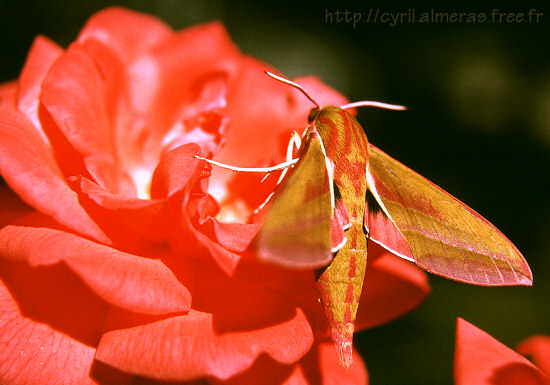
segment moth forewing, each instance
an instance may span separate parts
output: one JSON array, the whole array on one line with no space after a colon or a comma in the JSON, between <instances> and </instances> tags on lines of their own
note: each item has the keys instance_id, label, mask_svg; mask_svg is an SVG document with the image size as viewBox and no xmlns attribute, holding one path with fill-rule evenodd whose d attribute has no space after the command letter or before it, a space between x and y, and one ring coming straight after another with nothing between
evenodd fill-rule
<instances>
[{"instance_id":1,"label":"moth forewing","mask_svg":"<svg viewBox=\"0 0 550 385\"><path fill-rule=\"evenodd\" d=\"M252 247L260 260L283 266L294 268L318 268L326 266L332 259L331 221L333 217L334 195L332 184L332 170L327 162L322 142L317 133L311 132L303 143L303 149L298 162L287 174L285 178L276 189L267 209L262 227L252 243Z\"/></svg>"}]
</instances>

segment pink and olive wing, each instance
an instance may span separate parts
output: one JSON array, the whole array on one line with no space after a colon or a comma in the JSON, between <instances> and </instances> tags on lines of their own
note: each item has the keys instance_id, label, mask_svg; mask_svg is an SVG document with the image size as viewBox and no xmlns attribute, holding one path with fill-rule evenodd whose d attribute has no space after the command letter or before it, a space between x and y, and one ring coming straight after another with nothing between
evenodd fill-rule
<instances>
[{"instance_id":1,"label":"pink and olive wing","mask_svg":"<svg viewBox=\"0 0 550 385\"><path fill-rule=\"evenodd\" d=\"M333 182L331 166L327 161L321 139L316 133L312 133L305 143L300 159L277 188L268 208L262 227L252 243L252 247L260 260L282 266L294 268L317 268L327 265L332 260L333 254L331 247L335 235L331 233L331 224L333 216L334 202Z\"/></svg>"},{"instance_id":2,"label":"pink and olive wing","mask_svg":"<svg viewBox=\"0 0 550 385\"><path fill-rule=\"evenodd\" d=\"M403 236L387 248L403 248L397 253L407 257L412 256L417 264L428 271L456 280L474 284L495 286L506 285L532 285L532 276L529 266L519 251L500 231L473 210L429 181L370 144L369 151L369 165L367 173L369 188L383 212L377 214L378 220L371 220L370 236L383 245L388 239L376 239L378 233L383 238L395 231L394 226ZM380 217L383 213L387 218ZM403 238L409 247L404 244Z\"/></svg>"}]
</instances>

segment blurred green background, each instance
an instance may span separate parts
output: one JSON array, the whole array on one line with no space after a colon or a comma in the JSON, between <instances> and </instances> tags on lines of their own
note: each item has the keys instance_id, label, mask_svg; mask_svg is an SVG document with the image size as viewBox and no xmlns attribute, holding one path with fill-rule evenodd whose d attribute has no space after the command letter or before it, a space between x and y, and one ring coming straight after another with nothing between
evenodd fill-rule
<instances>
[{"instance_id":1,"label":"blurred green background","mask_svg":"<svg viewBox=\"0 0 550 385\"><path fill-rule=\"evenodd\" d=\"M529 0L488 5L479 2L449 6L431 4L421 1L398 6L372 2L306 1L255 1L183 0L85 1L59 0L55 2L0 0L0 82L17 78L33 38L40 33L66 47L74 38L88 17L97 10L115 4L156 15L176 29L212 20L221 20L242 51L270 63L290 77L314 74L352 100L375 100L406 105L411 109L404 113L367 109L360 110L359 118L372 142L402 162L438 184L488 218L516 244L531 265L535 280L533 288L487 288L471 286L431 276L432 294L420 308L396 322L357 334L357 345L368 366L372 384L452 384L455 318L463 317L511 347L527 336L538 333L550 334L550 47L550 8L548 4ZM486 23L411 23L408 15L399 24L337 22L337 12L361 12L363 20L371 10L383 13L414 12L416 17L432 9L439 12L485 13ZM532 22L493 22L492 15L501 18L501 12L522 12L526 20L532 8Z\"/></svg>"}]
</instances>

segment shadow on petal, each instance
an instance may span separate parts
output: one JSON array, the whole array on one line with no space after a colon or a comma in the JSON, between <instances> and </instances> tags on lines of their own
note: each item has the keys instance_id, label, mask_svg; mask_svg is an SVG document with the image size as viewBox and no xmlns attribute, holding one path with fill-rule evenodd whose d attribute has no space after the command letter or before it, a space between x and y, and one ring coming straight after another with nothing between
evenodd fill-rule
<instances>
[{"instance_id":1,"label":"shadow on petal","mask_svg":"<svg viewBox=\"0 0 550 385\"><path fill-rule=\"evenodd\" d=\"M536 371L533 367L526 364L518 363L511 363L504 366L494 369L493 373L488 379L488 384L495 385L515 385L519 384L526 385L548 385L550 382L540 371Z\"/></svg>"},{"instance_id":2,"label":"shadow on petal","mask_svg":"<svg viewBox=\"0 0 550 385\"><path fill-rule=\"evenodd\" d=\"M15 300L22 315L37 322L44 323L80 342L89 346L96 346L99 340L103 323L107 308L106 304L96 296L65 266L60 264L53 266L32 268L22 264L6 262L0 259L0 277Z\"/></svg>"}]
</instances>

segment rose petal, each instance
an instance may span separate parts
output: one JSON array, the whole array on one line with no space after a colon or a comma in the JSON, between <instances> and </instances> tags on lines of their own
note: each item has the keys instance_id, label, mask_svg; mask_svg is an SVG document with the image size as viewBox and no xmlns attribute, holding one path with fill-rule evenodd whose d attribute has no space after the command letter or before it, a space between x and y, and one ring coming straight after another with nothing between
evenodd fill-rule
<instances>
[{"instance_id":1,"label":"rose petal","mask_svg":"<svg viewBox=\"0 0 550 385\"><path fill-rule=\"evenodd\" d=\"M261 287L242 283L231 279L207 263L197 264L189 277L195 281L190 287L193 297L193 309L185 316L162 319L139 318L134 314L113 312L110 320L106 325L107 332L100 342L97 359L126 372L164 380L184 380L207 376L225 379L248 368L257 357L263 353L284 364L296 362L310 349L313 339L311 327L303 311L285 296ZM181 268L174 266L174 271L179 272ZM175 264L183 262L177 258Z\"/></svg>"},{"instance_id":2,"label":"rose petal","mask_svg":"<svg viewBox=\"0 0 550 385\"><path fill-rule=\"evenodd\" d=\"M151 195L152 199L168 198L186 187L188 191L200 177L205 165L205 161L194 158L201 155L199 146L194 143L189 143L178 147L170 151L163 156L153 175L151 190Z\"/></svg>"},{"instance_id":3,"label":"rose petal","mask_svg":"<svg viewBox=\"0 0 550 385\"><path fill-rule=\"evenodd\" d=\"M183 201L187 202L189 192L203 175L203 171L205 162L194 157L200 150L199 146L193 143L189 143L178 147L165 154L156 169L152 180L151 193L152 199L141 199L113 193L101 187L84 177L75 177L69 178L71 186L78 193L81 204L101 227L117 247L129 252L138 251L149 246L148 242L162 243L168 241L171 233L177 238L182 238L179 226L180 220L179 215L186 215L181 206ZM192 227L183 231L195 231ZM185 247L190 248L188 242Z\"/></svg>"},{"instance_id":4,"label":"rose petal","mask_svg":"<svg viewBox=\"0 0 550 385\"><path fill-rule=\"evenodd\" d=\"M99 338L106 309L105 305L65 268L61 266L35 269L24 265L9 263L0 259L0 307L2 311L0 319L0 383L13 385L34 384L54 385L61 384L83 385L97 383L88 376L94 357L94 347Z\"/></svg>"},{"instance_id":5,"label":"rose petal","mask_svg":"<svg viewBox=\"0 0 550 385\"><path fill-rule=\"evenodd\" d=\"M114 247L130 253L138 253L142 250L152 247L151 242L159 244L165 241L167 230L173 224L165 219L169 217L167 203L163 200L150 200L135 198L109 192L83 176L69 178L70 185L79 196L79 201L82 206L109 237Z\"/></svg>"},{"instance_id":6,"label":"rose petal","mask_svg":"<svg viewBox=\"0 0 550 385\"><path fill-rule=\"evenodd\" d=\"M118 119L114 128L120 158L124 163L124 168L136 177L151 174L164 148L170 149L187 141L194 141L209 145L220 141L218 129L223 130L225 120L218 111L226 105L225 97L227 80L238 70L236 64L240 54L220 23L212 23L186 29L176 33L170 33L166 26L148 16L120 9L109 9L92 17L79 38L82 43L91 37L105 46L126 66L124 76L118 78L120 95L118 95L117 115Z\"/></svg>"},{"instance_id":7,"label":"rose petal","mask_svg":"<svg viewBox=\"0 0 550 385\"><path fill-rule=\"evenodd\" d=\"M121 155L131 172L147 173L151 174L164 153L185 142L197 142L207 150L216 149L221 143L221 135L225 129L226 120L221 112L226 104L226 96L229 79L234 78L240 54L221 25L216 22L180 31L164 40L152 50L146 51L134 61L128 70L127 105L123 106L129 113L118 113L122 119L118 127L118 144Z\"/></svg>"},{"instance_id":8,"label":"rose petal","mask_svg":"<svg viewBox=\"0 0 550 385\"><path fill-rule=\"evenodd\" d=\"M93 39L88 39L81 43L74 43L54 64L42 85L41 101L65 137L83 159L88 171L98 183L111 191L129 194L135 189L117 157L115 119L120 102L120 90L124 85L124 70L120 61L113 52Z\"/></svg>"},{"instance_id":9,"label":"rose petal","mask_svg":"<svg viewBox=\"0 0 550 385\"><path fill-rule=\"evenodd\" d=\"M249 224L243 223L226 223L220 222L214 218L208 218L201 230L215 241L228 250L236 252L243 252L249 245L261 226L261 223L253 223Z\"/></svg>"},{"instance_id":10,"label":"rose petal","mask_svg":"<svg viewBox=\"0 0 550 385\"><path fill-rule=\"evenodd\" d=\"M318 366L321 370L322 384L329 385L368 385L368 374L364 363L360 355L353 349L353 360L352 365L348 368L344 368L341 364L336 348L332 342L325 342L318 344L318 355L317 362L312 363L308 363L308 357L307 355L301 364L306 378L309 380L308 384L312 385L318 383L310 379L311 373Z\"/></svg>"},{"instance_id":11,"label":"rose petal","mask_svg":"<svg viewBox=\"0 0 550 385\"><path fill-rule=\"evenodd\" d=\"M5 226L28 214L34 210L27 205L15 194L6 186L0 183L0 229Z\"/></svg>"},{"instance_id":12,"label":"rose petal","mask_svg":"<svg viewBox=\"0 0 550 385\"><path fill-rule=\"evenodd\" d=\"M550 377L550 337L545 335L538 335L527 338L518 344L516 350L521 354L530 356L537 367L548 377Z\"/></svg>"},{"instance_id":13,"label":"rose petal","mask_svg":"<svg viewBox=\"0 0 550 385\"><path fill-rule=\"evenodd\" d=\"M548 385L547 377L528 360L496 340L486 333L464 320L459 318L457 324L454 377L456 385L492 385L519 384Z\"/></svg>"},{"instance_id":14,"label":"rose petal","mask_svg":"<svg viewBox=\"0 0 550 385\"><path fill-rule=\"evenodd\" d=\"M206 376L212 376L225 379L248 368L260 354L267 354L277 361L288 364L297 361L307 352L313 340L307 320L302 312L298 309L293 317L283 322L262 328L229 332L217 331L215 315L192 310L185 316L174 317L131 327L122 326L129 321L119 314L114 316L115 329L104 334L101 339L96 356L97 359L123 371L166 381L174 381L189 380Z\"/></svg>"},{"instance_id":15,"label":"rose petal","mask_svg":"<svg viewBox=\"0 0 550 385\"><path fill-rule=\"evenodd\" d=\"M9 103L14 104L17 96L18 88L18 82L16 81L10 81L12 82L8 82L0 84L0 104L7 103Z\"/></svg>"},{"instance_id":16,"label":"rose petal","mask_svg":"<svg viewBox=\"0 0 550 385\"><path fill-rule=\"evenodd\" d=\"M167 38L172 34L171 29L165 24L155 17L126 9L115 7L111 7L96 13L89 19L79 34L77 41L82 42L88 39L95 39L102 42L104 45L112 47L119 55L129 61L134 57L143 54L143 52Z\"/></svg>"},{"instance_id":17,"label":"rose petal","mask_svg":"<svg viewBox=\"0 0 550 385\"><path fill-rule=\"evenodd\" d=\"M177 280L169 269L160 261L128 254L116 250L59 230L11 225L0 230L0 248L4 258L15 261L25 262L32 266L51 265L63 261L99 296L111 304L134 311L149 314L159 314L188 311L191 299L186 288Z\"/></svg>"},{"instance_id":18,"label":"rose petal","mask_svg":"<svg viewBox=\"0 0 550 385\"><path fill-rule=\"evenodd\" d=\"M427 275L420 269L410 262L386 252L381 256L373 261L368 267L363 290L359 305L355 330L361 330L386 323L412 310L422 303L430 292Z\"/></svg>"},{"instance_id":19,"label":"rose petal","mask_svg":"<svg viewBox=\"0 0 550 385\"><path fill-rule=\"evenodd\" d=\"M49 148L35 127L9 103L0 104L0 138L0 173L14 192L30 205L40 211L52 217L66 226L101 242L108 243L109 240L89 217L78 203L76 194L67 186ZM45 197L55 197L55 199L45 199Z\"/></svg>"},{"instance_id":20,"label":"rose petal","mask_svg":"<svg viewBox=\"0 0 550 385\"><path fill-rule=\"evenodd\" d=\"M39 96L41 88L42 81L53 63L63 52L62 48L45 37L38 36L31 47L26 61L18 81L19 88L17 105L20 111L24 113L37 129L41 130L41 126L38 115ZM44 137L45 142L49 141Z\"/></svg>"},{"instance_id":21,"label":"rose petal","mask_svg":"<svg viewBox=\"0 0 550 385\"><path fill-rule=\"evenodd\" d=\"M187 212L186 214L179 215L180 227L176 227L177 231L171 231L170 238L170 243L174 252L184 257L201 261L201 263L205 263L204 255L210 255L213 260L222 271L229 276L233 275L241 259L241 255L233 252L223 247L217 241L212 239L206 234L197 229L191 219ZM181 199L177 200L177 196L170 199L170 203L172 207L172 213L177 212L181 207ZM250 231L245 231L244 235L250 235Z\"/></svg>"},{"instance_id":22,"label":"rose petal","mask_svg":"<svg viewBox=\"0 0 550 385\"><path fill-rule=\"evenodd\" d=\"M299 362L293 366L278 364L264 355L259 357L250 369L225 381L214 381L215 384L234 385L245 385L249 384L262 385L315 385L319 384L328 385L368 385L368 375L364 364L359 354L354 349L353 354L353 363L350 368L342 368L334 344L330 342L324 342L314 345L307 355Z\"/></svg>"}]
</instances>

